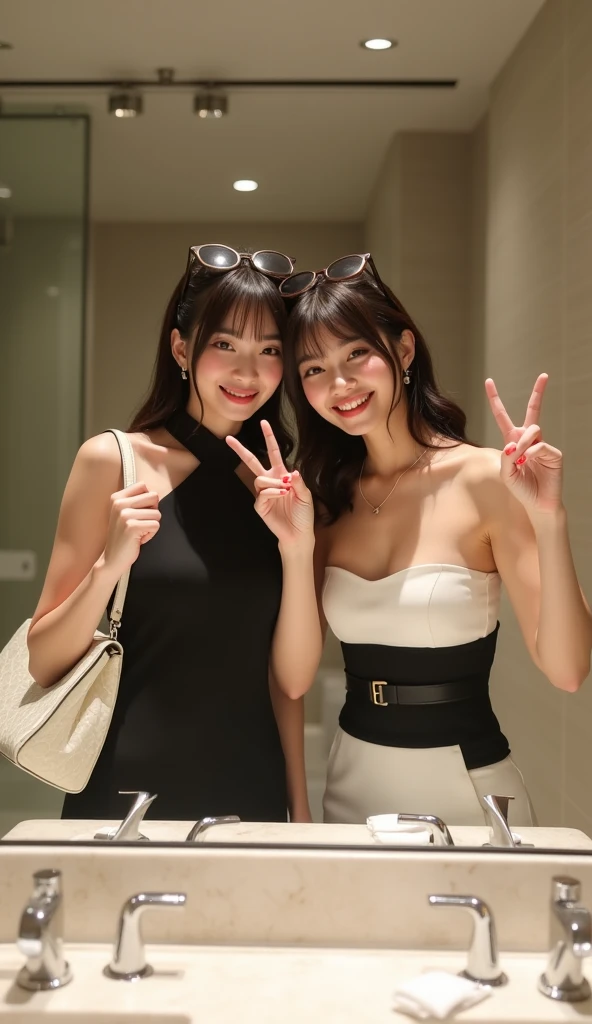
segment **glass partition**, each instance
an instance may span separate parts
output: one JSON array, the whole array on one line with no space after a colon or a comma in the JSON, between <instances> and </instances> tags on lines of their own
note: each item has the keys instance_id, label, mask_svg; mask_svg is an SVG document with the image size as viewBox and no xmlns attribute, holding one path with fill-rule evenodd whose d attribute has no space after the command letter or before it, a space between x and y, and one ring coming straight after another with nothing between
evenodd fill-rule
<instances>
[{"instance_id":1,"label":"glass partition","mask_svg":"<svg viewBox=\"0 0 592 1024\"><path fill-rule=\"evenodd\" d=\"M88 164L89 123L86 116L0 114L0 464L2 468L2 494L0 502L0 649L36 605L52 544L58 508L71 463L82 438L86 254L87 248ZM61 812L62 794L40 783L0 759L0 830L2 834L23 817L53 817Z\"/></svg>"}]
</instances>

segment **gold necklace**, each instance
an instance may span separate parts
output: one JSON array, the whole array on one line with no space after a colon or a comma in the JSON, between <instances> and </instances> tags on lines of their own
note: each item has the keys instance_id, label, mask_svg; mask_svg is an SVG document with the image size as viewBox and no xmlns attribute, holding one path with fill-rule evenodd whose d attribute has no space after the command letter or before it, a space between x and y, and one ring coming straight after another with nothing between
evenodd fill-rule
<instances>
[{"instance_id":1,"label":"gold necklace","mask_svg":"<svg viewBox=\"0 0 592 1024\"><path fill-rule=\"evenodd\" d=\"M429 449L425 448L414 462L399 474L391 490L378 506L374 506L365 496L362 490L361 481L366 461L366 458L365 458L360 471L359 480L359 491L362 498L372 509L374 515L377 515L382 507L393 493L403 476L416 465L427 451Z\"/></svg>"}]
</instances>

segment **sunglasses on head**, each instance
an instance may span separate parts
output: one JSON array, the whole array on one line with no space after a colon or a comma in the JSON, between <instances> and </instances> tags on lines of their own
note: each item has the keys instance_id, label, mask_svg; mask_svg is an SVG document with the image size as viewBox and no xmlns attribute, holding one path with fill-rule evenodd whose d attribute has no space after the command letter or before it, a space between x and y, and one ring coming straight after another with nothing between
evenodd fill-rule
<instances>
[{"instance_id":1,"label":"sunglasses on head","mask_svg":"<svg viewBox=\"0 0 592 1024\"><path fill-rule=\"evenodd\" d=\"M337 283L357 278L363 274L368 266L388 302L392 305L393 301L379 275L377 269L370 253L363 254L352 254L335 260L324 269L317 271L302 271L293 273L282 281L279 290L284 298L296 298L314 287L320 279L324 278L330 282Z\"/></svg>"},{"instance_id":2,"label":"sunglasses on head","mask_svg":"<svg viewBox=\"0 0 592 1024\"><path fill-rule=\"evenodd\" d=\"M275 279L283 279L292 274L295 261L284 254L271 250L261 250L254 253L241 253L228 246L220 244L204 244L190 247L188 257L187 266L183 282L179 304L183 301L192 270L195 262L212 271L227 272L237 268L243 260L249 260L260 273Z\"/></svg>"}]
</instances>

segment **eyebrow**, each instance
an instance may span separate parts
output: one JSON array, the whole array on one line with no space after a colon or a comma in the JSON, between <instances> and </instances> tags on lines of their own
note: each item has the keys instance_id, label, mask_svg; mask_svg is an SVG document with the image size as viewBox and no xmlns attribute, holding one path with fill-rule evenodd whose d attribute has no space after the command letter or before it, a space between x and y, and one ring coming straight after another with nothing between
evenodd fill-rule
<instances>
[{"instance_id":1,"label":"eyebrow","mask_svg":"<svg viewBox=\"0 0 592 1024\"><path fill-rule=\"evenodd\" d=\"M297 365L298 369L303 363L312 362L325 357L313 354L309 355L303 354L297 361ZM343 338L337 339L339 347L342 348L352 343L360 341L362 339L355 337L351 337L349 338Z\"/></svg>"},{"instance_id":2,"label":"eyebrow","mask_svg":"<svg viewBox=\"0 0 592 1024\"><path fill-rule=\"evenodd\" d=\"M229 328L221 327L215 333L224 334L236 339L241 339L242 335ZM265 334L256 340L265 341L269 340L282 341L281 336L277 333Z\"/></svg>"}]
</instances>

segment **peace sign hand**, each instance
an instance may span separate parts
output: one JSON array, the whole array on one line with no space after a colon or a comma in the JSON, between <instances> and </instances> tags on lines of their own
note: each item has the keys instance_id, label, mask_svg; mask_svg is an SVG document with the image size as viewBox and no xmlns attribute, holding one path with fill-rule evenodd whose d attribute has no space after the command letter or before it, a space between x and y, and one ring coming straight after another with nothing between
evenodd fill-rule
<instances>
[{"instance_id":1,"label":"peace sign hand","mask_svg":"<svg viewBox=\"0 0 592 1024\"><path fill-rule=\"evenodd\" d=\"M562 453L541 440L540 417L543 396L548 380L547 374L541 374L537 379L528 404L523 426L514 426L498 394L494 381L489 378L484 384L493 414L502 434L504 446L501 464L501 476L508 488L530 513L547 513L556 511L562 507Z\"/></svg>"},{"instance_id":2,"label":"peace sign hand","mask_svg":"<svg viewBox=\"0 0 592 1024\"><path fill-rule=\"evenodd\" d=\"M312 543L314 538L314 510L312 496L298 471L289 472L284 465L279 447L269 423L262 419L261 424L270 461L270 470L263 467L257 457L231 434L225 440L254 474L257 494L255 509L273 533L277 536L280 546L285 549Z\"/></svg>"}]
</instances>

